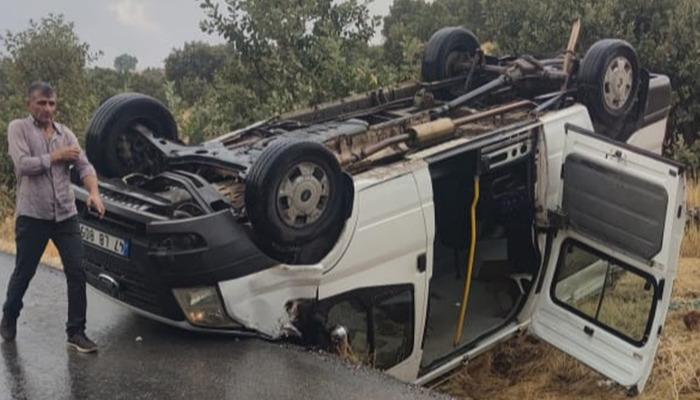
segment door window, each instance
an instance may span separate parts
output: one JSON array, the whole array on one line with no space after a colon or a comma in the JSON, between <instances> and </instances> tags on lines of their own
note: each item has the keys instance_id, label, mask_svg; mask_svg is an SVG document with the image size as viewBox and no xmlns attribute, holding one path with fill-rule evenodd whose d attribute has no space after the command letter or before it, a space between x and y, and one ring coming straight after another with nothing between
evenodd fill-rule
<instances>
[{"instance_id":1,"label":"door window","mask_svg":"<svg viewBox=\"0 0 700 400\"><path fill-rule=\"evenodd\" d=\"M640 347L647 341L656 306L657 286L653 278L578 242L570 240L563 243L552 290L552 296L557 304L573 311L577 314Z\"/></svg>"},{"instance_id":2,"label":"door window","mask_svg":"<svg viewBox=\"0 0 700 400\"><path fill-rule=\"evenodd\" d=\"M329 310L327 315L326 328L329 332L334 328L338 326L342 326L346 328L348 335L348 339L350 346L349 353L350 361L358 362L366 364L369 363L370 350L368 338L368 329L367 308L365 304L357 299L349 298L333 305Z\"/></svg>"},{"instance_id":3,"label":"door window","mask_svg":"<svg viewBox=\"0 0 700 400\"><path fill-rule=\"evenodd\" d=\"M397 364L409 356L413 348L413 302L411 290L404 290L377 301L373 309L374 318L375 362L376 367L384 369Z\"/></svg>"},{"instance_id":4,"label":"door window","mask_svg":"<svg viewBox=\"0 0 700 400\"><path fill-rule=\"evenodd\" d=\"M325 326L327 333L342 325L347 331L349 346L348 355L352 361L364 363L380 369L387 369L406 359L413 350L414 299L412 285L395 285L361 289L346 293L323 301L319 306L320 315L325 317Z\"/></svg>"}]
</instances>

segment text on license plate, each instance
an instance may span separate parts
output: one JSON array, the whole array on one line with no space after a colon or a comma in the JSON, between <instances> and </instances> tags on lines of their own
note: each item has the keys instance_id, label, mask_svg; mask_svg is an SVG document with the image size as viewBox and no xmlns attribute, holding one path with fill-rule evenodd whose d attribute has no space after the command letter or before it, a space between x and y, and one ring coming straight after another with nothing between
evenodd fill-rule
<instances>
[{"instance_id":1,"label":"text on license plate","mask_svg":"<svg viewBox=\"0 0 700 400\"><path fill-rule=\"evenodd\" d=\"M86 242L98 247L123 256L128 257L129 253L129 241L106 233L87 225L80 224L80 228L82 239Z\"/></svg>"}]
</instances>

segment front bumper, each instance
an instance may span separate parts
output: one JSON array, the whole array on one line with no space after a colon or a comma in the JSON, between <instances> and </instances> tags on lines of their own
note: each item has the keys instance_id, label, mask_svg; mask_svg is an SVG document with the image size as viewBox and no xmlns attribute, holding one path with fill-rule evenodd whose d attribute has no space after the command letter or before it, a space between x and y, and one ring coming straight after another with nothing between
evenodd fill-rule
<instances>
[{"instance_id":1,"label":"front bumper","mask_svg":"<svg viewBox=\"0 0 700 400\"><path fill-rule=\"evenodd\" d=\"M273 267L279 263L261 252L253 242L247 229L236 221L231 211L225 210L193 218L171 220L138 210L125 202L107 198L103 199L107 212L102 220L84 206L88 193L82 188L74 186L79 214L82 223L104 232L130 241L130 252L127 258L85 243L83 262L86 270L88 284L108 296L145 313L177 323L187 324L183 313L173 296L172 289L202 286L216 286L219 282L238 278ZM186 249L179 245L177 238L188 237Z\"/></svg>"},{"instance_id":2,"label":"front bumper","mask_svg":"<svg viewBox=\"0 0 700 400\"><path fill-rule=\"evenodd\" d=\"M239 328L225 329L206 328L195 326L184 320L173 320L132 305L107 294L107 293L92 286L91 287L95 292L107 299L137 314L149 319L177 328L194 332L222 334L232 335L238 337L244 336L247 337L254 337L269 340L270 338L258 332L247 329L243 327Z\"/></svg>"}]
</instances>

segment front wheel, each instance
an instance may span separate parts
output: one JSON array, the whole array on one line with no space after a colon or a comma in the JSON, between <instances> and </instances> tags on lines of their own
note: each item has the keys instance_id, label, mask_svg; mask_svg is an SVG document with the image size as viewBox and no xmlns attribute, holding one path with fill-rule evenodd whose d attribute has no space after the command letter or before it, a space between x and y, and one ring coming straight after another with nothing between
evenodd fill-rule
<instances>
[{"instance_id":1,"label":"front wheel","mask_svg":"<svg viewBox=\"0 0 700 400\"><path fill-rule=\"evenodd\" d=\"M248 216L258 237L262 242L276 246L301 246L330 232L336 231L338 226L342 224L346 214L345 205L346 204L343 174L336 158L326 147L319 143L306 140L283 140L274 141L268 145L253 165L246 179L245 203Z\"/></svg>"},{"instance_id":2,"label":"front wheel","mask_svg":"<svg viewBox=\"0 0 700 400\"><path fill-rule=\"evenodd\" d=\"M121 177L133 172L149 172L157 166L158 154L152 153L150 143L135 129L140 125L149 129L155 136L174 141L178 139L177 125L172 115L165 105L156 99L149 96L137 93L123 93L110 98L101 105L94 114L88 126L86 136L86 154L102 177Z\"/></svg>"}]
</instances>

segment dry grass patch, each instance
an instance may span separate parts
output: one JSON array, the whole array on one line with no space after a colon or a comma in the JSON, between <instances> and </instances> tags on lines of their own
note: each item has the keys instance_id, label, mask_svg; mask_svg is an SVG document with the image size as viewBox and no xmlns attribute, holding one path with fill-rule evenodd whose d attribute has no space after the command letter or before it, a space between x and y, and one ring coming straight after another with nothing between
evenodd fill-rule
<instances>
[{"instance_id":1,"label":"dry grass patch","mask_svg":"<svg viewBox=\"0 0 700 400\"><path fill-rule=\"evenodd\" d=\"M681 249L681 257L687 257L700 258L700 226L697 221L689 220L689 224L686 228L685 234ZM687 209L691 211L691 218L700 208L700 184L696 181L692 181L688 183L687 194Z\"/></svg>"},{"instance_id":2,"label":"dry grass patch","mask_svg":"<svg viewBox=\"0 0 700 400\"><path fill-rule=\"evenodd\" d=\"M687 209L700 208L700 182L696 180L689 180L687 183Z\"/></svg>"},{"instance_id":3,"label":"dry grass patch","mask_svg":"<svg viewBox=\"0 0 700 400\"><path fill-rule=\"evenodd\" d=\"M7 253L15 254L16 252L14 228L15 230L15 223L14 216L6 216L0 225L0 251ZM41 259L41 262L61 269L62 267L58 251L52 242L49 243Z\"/></svg>"},{"instance_id":4,"label":"dry grass patch","mask_svg":"<svg viewBox=\"0 0 700 400\"><path fill-rule=\"evenodd\" d=\"M681 247L681 257L700 258L700 225L696 224L689 224L686 228L683 241Z\"/></svg>"}]
</instances>

